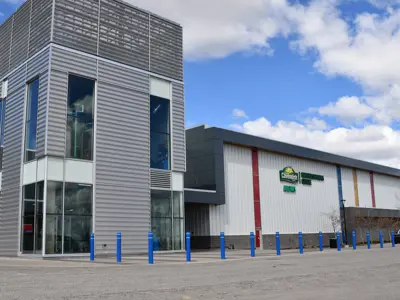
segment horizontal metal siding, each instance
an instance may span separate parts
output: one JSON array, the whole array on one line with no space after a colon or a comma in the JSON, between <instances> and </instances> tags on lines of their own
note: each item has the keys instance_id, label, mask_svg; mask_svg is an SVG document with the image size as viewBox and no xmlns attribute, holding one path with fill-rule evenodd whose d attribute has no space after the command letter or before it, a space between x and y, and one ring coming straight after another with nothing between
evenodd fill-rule
<instances>
[{"instance_id":1,"label":"horizontal metal siding","mask_svg":"<svg viewBox=\"0 0 400 300\"><path fill-rule=\"evenodd\" d=\"M400 209L400 179L395 177L384 175L379 174L375 173L374 176L374 184L375 192L376 208L383 209Z\"/></svg>"},{"instance_id":2,"label":"horizontal metal siding","mask_svg":"<svg viewBox=\"0 0 400 300\"><path fill-rule=\"evenodd\" d=\"M12 30L13 16L11 16L1 25L0 26L0 42L1 40L0 47L0 77L4 76L9 72L10 68L9 69L10 52L11 42Z\"/></svg>"},{"instance_id":3,"label":"horizontal metal siding","mask_svg":"<svg viewBox=\"0 0 400 300\"><path fill-rule=\"evenodd\" d=\"M171 172L169 171L165 171L161 170L151 169L150 172L150 177L151 187L154 188L160 188L171 189Z\"/></svg>"},{"instance_id":4,"label":"horizontal metal siding","mask_svg":"<svg viewBox=\"0 0 400 300\"><path fill-rule=\"evenodd\" d=\"M229 145L224 145L225 188L226 204L222 205L210 205L210 231L211 235L218 235L222 230L227 235L247 235L255 229L254 216L253 191L252 172L252 162L251 149Z\"/></svg>"},{"instance_id":5,"label":"horizontal metal siding","mask_svg":"<svg viewBox=\"0 0 400 300\"><path fill-rule=\"evenodd\" d=\"M186 155L185 132L185 118L184 91L184 86L181 84L173 83L172 86L172 135L173 139L172 144L173 154L172 169L175 171L186 172Z\"/></svg>"},{"instance_id":6,"label":"horizontal metal siding","mask_svg":"<svg viewBox=\"0 0 400 300\"><path fill-rule=\"evenodd\" d=\"M47 147L45 150L45 154L64 157L65 153L65 145L66 123L67 103L68 81L68 75L66 72L62 72L51 70L50 75L49 87L50 91L48 104L47 129Z\"/></svg>"},{"instance_id":7,"label":"horizontal metal siding","mask_svg":"<svg viewBox=\"0 0 400 300\"><path fill-rule=\"evenodd\" d=\"M136 9L131 6L118 1L108 0L102 0L100 6L101 7L100 18L99 55L125 64L148 70L149 68L149 15L141 10Z\"/></svg>"},{"instance_id":8,"label":"horizontal metal siding","mask_svg":"<svg viewBox=\"0 0 400 300\"><path fill-rule=\"evenodd\" d=\"M78 1L68 0L55 0L54 22L53 35L53 41L61 45L93 54L97 54L98 26L98 20L99 0L82 0Z\"/></svg>"},{"instance_id":9,"label":"horizontal metal siding","mask_svg":"<svg viewBox=\"0 0 400 300\"><path fill-rule=\"evenodd\" d=\"M209 209L209 205L205 204L185 204L185 232L191 232L192 236L210 236L210 230Z\"/></svg>"},{"instance_id":10,"label":"horizontal metal siding","mask_svg":"<svg viewBox=\"0 0 400 300\"><path fill-rule=\"evenodd\" d=\"M342 187L343 195L343 199L346 200L345 205L347 207L355 207L355 200L354 189L353 172L353 168L341 167Z\"/></svg>"},{"instance_id":11,"label":"horizontal metal siding","mask_svg":"<svg viewBox=\"0 0 400 300\"><path fill-rule=\"evenodd\" d=\"M359 206L362 207L372 208L372 198L370 180L370 175L368 171L363 171L357 170L358 191L359 199Z\"/></svg>"},{"instance_id":12,"label":"horizontal metal siding","mask_svg":"<svg viewBox=\"0 0 400 300\"><path fill-rule=\"evenodd\" d=\"M183 66L182 27L155 16L151 15L150 18L150 71L172 78L179 80L183 80Z\"/></svg>"},{"instance_id":13,"label":"horizontal metal siding","mask_svg":"<svg viewBox=\"0 0 400 300\"><path fill-rule=\"evenodd\" d=\"M20 89L20 87L25 85L26 81L26 66L24 65L17 69L9 76L8 81L8 95L12 94L15 91L19 89Z\"/></svg>"},{"instance_id":14,"label":"horizontal metal siding","mask_svg":"<svg viewBox=\"0 0 400 300\"><path fill-rule=\"evenodd\" d=\"M85 76L93 78L97 78L97 60L94 58L90 58L81 54L71 52L71 51L64 50L53 47L52 46L51 64L51 68L55 70L71 73L78 75Z\"/></svg>"},{"instance_id":15,"label":"horizontal metal siding","mask_svg":"<svg viewBox=\"0 0 400 300\"><path fill-rule=\"evenodd\" d=\"M41 73L39 81L39 87L38 108L37 123L36 154L37 157L43 156L45 154L46 132L46 116L48 100L49 75L50 74L46 70L45 73Z\"/></svg>"},{"instance_id":16,"label":"horizontal metal siding","mask_svg":"<svg viewBox=\"0 0 400 300\"><path fill-rule=\"evenodd\" d=\"M128 89L123 86L118 86L118 81L114 81L113 84L105 83L99 80L98 85L97 108L96 141L95 211L96 251L101 252L115 251L115 235L119 230L123 235L123 253L145 252L147 248L147 233L150 228L150 185L149 162L149 94L132 89ZM131 82L132 88L142 85L144 81L150 82L146 74L137 82ZM99 78L109 78L110 74L104 74L112 70L99 68ZM104 243L108 245L106 249L101 248Z\"/></svg>"},{"instance_id":17,"label":"horizontal metal siding","mask_svg":"<svg viewBox=\"0 0 400 300\"><path fill-rule=\"evenodd\" d=\"M30 18L31 2L27 1L20 7L14 15L13 27L12 36L11 53L10 62L10 69L12 70L26 60L28 56L29 28L30 30Z\"/></svg>"},{"instance_id":18,"label":"horizontal metal siding","mask_svg":"<svg viewBox=\"0 0 400 300\"><path fill-rule=\"evenodd\" d=\"M19 235L18 233L19 217L20 189L21 179L21 162L23 147L23 120L24 108L25 86L19 86L19 88L10 93L7 99L6 107L5 130L3 160L2 183L2 197L0 205L0 255L17 255ZM9 77L9 82L12 86L14 80L18 79L18 73ZM25 73L20 74L25 78Z\"/></svg>"},{"instance_id":19,"label":"horizontal metal siding","mask_svg":"<svg viewBox=\"0 0 400 300\"><path fill-rule=\"evenodd\" d=\"M263 234L272 234L278 231L281 233L296 233L300 231L305 233L332 232L333 230L327 214L334 210L339 214L339 199L336 166L328 164L281 155L263 151L259 151L259 178L262 222L262 228ZM279 171L290 165L297 172L306 172L325 176L323 181L313 181L311 186L297 184L296 193L284 193L283 186L292 184L280 182L279 175Z\"/></svg>"},{"instance_id":20,"label":"horizontal metal siding","mask_svg":"<svg viewBox=\"0 0 400 300\"><path fill-rule=\"evenodd\" d=\"M27 74L26 76L28 81L32 79L38 75L43 73L47 71L49 66L49 58L50 60L49 53L49 48L38 55L27 63Z\"/></svg>"},{"instance_id":21,"label":"horizontal metal siding","mask_svg":"<svg viewBox=\"0 0 400 300\"><path fill-rule=\"evenodd\" d=\"M31 20L29 42L29 56L30 58L50 43L51 37L52 6L53 0L32 0L31 16Z\"/></svg>"}]
</instances>

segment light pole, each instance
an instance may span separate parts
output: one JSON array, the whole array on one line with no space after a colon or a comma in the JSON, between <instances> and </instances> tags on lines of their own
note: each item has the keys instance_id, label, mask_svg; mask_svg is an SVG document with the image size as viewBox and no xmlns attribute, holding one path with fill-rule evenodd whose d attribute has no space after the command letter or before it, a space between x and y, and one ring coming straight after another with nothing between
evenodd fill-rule
<instances>
[{"instance_id":1,"label":"light pole","mask_svg":"<svg viewBox=\"0 0 400 300\"><path fill-rule=\"evenodd\" d=\"M347 244L347 233L346 222L345 205L346 200L345 199L341 199L341 202L343 211L343 215L344 229L344 244L348 245Z\"/></svg>"}]
</instances>

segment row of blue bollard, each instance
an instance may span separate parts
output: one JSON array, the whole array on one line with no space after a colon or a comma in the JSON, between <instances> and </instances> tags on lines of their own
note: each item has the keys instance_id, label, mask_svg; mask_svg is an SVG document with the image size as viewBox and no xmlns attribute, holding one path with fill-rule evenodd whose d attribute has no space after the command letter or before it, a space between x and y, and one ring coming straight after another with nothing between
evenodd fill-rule
<instances>
[{"instance_id":1,"label":"row of blue bollard","mask_svg":"<svg viewBox=\"0 0 400 300\"><path fill-rule=\"evenodd\" d=\"M148 232L148 264L154 264L154 255L153 232ZM116 259L119 264L122 260L122 234L118 231L116 239ZM191 236L188 231L186 234L186 261L191 262ZM224 232L220 232L220 256L222 260L226 260L225 245L225 236ZM250 232L250 256L255 258L255 248L256 250L255 236L254 232ZM95 256L95 240L93 232L90 236L90 260L94 262ZM279 257L281 254L281 250L280 233L276 232L276 253ZM300 255L304 253L303 235L300 231L298 235L299 243L299 249ZM337 244L337 250L341 252L341 232L336 232ZM352 240L353 250L357 250L356 236L356 232L352 231ZM319 232L319 250L323 252L323 236L322 232ZM370 233L367 231L367 248L371 249L371 240ZM383 234L381 231L379 235L380 243L380 248L384 248ZM395 233L392 231L391 236L392 247L395 247Z\"/></svg>"}]
</instances>

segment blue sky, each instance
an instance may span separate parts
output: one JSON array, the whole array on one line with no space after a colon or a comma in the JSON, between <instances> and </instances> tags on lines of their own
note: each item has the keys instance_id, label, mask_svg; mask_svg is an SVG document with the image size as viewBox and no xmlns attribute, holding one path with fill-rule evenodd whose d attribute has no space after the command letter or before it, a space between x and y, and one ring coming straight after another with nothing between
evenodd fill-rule
<instances>
[{"instance_id":1,"label":"blue sky","mask_svg":"<svg viewBox=\"0 0 400 300\"><path fill-rule=\"evenodd\" d=\"M400 167L400 134L399 129L400 109L400 20L400 6L397 0L319 0L311 1L267 0L192 0L128 0L133 4L179 22L184 29L186 114L187 126L205 123L212 126L217 126L367 160L395 167ZM0 0L1 21L16 9L17 5L13 0L6 2Z\"/></svg>"}]
</instances>

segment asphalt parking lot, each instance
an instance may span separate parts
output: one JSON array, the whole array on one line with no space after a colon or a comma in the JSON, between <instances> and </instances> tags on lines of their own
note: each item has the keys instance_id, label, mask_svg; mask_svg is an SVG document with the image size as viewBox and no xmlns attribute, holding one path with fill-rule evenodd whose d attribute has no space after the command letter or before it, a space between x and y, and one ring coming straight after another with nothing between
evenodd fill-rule
<instances>
[{"instance_id":1,"label":"asphalt parking lot","mask_svg":"<svg viewBox=\"0 0 400 300\"><path fill-rule=\"evenodd\" d=\"M283 251L279 258L271 251L259 252L257 258L249 258L247 251L227 251L227 261L218 260L218 252L193 253L193 263L184 263L185 253L167 255L156 255L154 265L150 266L146 264L146 257L125 257L123 264L116 264L113 259L97 259L95 263L77 260L62 261L58 260L39 260L15 258L0 258L0 299L4 300L53 299L100 299L104 300L147 299L179 299L183 300L200 299L361 299L400 299L400 247L391 248L387 245L384 249L375 248L370 250L364 248L354 251L348 248L341 252L330 250L321 253L314 251L300 255L295 251Z\"/></svg>"}]
</instances>

